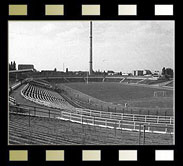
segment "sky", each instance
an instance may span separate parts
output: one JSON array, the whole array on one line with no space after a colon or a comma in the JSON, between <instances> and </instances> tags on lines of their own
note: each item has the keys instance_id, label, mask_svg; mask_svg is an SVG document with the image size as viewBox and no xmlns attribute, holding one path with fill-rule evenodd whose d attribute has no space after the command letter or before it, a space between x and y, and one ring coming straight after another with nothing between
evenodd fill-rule
<instances>
[{"instance_id":1,"label":"sky","mask_svg":"<svg viewBox=\"0 0 183 166\"><path fill-rule=\"evenodd\" d=\"M144 69L157 70L161 71L163 67L170 68L174 68L174 21L93 21L93 71L105 71L109 70L125 72L132 72L132 70ZM58 71L62 71L67 68L71 71L85 71L89 70L90 41L89 36L90 31L89 27L90 23L89 21L9 21L9 62L14 61L18 64L33 64L36 70L54 70L55 67Z\"/></svg>"}]
</instances>

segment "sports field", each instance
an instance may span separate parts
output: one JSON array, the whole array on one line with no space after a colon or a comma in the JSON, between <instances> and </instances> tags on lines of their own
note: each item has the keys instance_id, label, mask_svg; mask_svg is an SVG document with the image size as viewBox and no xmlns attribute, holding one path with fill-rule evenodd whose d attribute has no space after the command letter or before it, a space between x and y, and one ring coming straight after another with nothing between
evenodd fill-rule
<instances>
[{"instance_id":1,"label":"sports field","mask_svg":"<svg viewBox=\"0 0 183 166\"><path fill-rule=\"evenodd\" d=\"M76 90L100 100L116 104L123 104L126 102L130 104L130 106L137 107L165 108L173 108L173 90L169 90L151 87L146 86L146 87L142 86L130 85L126 84L106 82L107 83L96 83L92 82L92 83L85 84L87 83L70 83L64 84L64 85ZM157 91L166 91L166 97L154 97L154 92Z\"/></svg>"},{"instance_id":2,"label":"sports field","mask_svg":"<svg viewBox=\"0 0 183 166\"><path fill-rule=\"evenodd\" d=\"M63 121L57 118L57 117L69 115L69 120L77 119L80 113L71 118L71 114L61 112L52 108L40 105L24 98L21 94L21 90L26 85L22 85L12 92L11 96L15 98L17 102L23 104L27 109L11 107L11 113L9 117L9 144L58 144L62 145L71 144L86 144L84 145L92 144L99 145L106 144L113 145L111 144L124 145L128 144L131 145L142 143L143 139L144 139L145 144L151 145L156 144L173 144L173 135L168 132L166 134L148 133L148 132L144 135L139 135L139 132L133 131L119 130L115 127L113 128L115 129L95 126L97 123L97 115L94 119L94 126L90 125L88 119L85 118L89 116L88 115L81 119L81 123L74 123L67 120ZM161 102L165 104L172 100L172 91L166 89L168 97L153 97L154 91L159 91L161 89L124 84L116 83L99 83L77 83L57 84L60 89L64 89L65 84L66 90L69 85L68 92L69 90L68 96L74 102L80 99L88 100L88 99L93 97L92 102L87 103L87 104L96 108L102 108L102 111L106 111L105 107L110 107L109 111L115 113L111 106L106 105L106 103L102 103L101 100L115 103L127 101L132 101L130 105L138 101L142 105L149 103L149 107L153 107L152 100L154 100L154 106ZM142 111L133 112L129 112L133 109L126 110L122 113L131 113L148 114ZM154 109L144 109L144 111L149 111L148 115L154 114ZM34 89L30 93L42 95ZM133 125L137 126L137 123L132 123L135 119L133 117L133 121L127 122ZM115 112L121 112L122 110L116 107ZM161 113L156 115L164 115L164 111L160 110ZM166 115L171 115L172 112L166 111ZM28 109L30 117L25 114ZM38 97L38 95L29 95L32 97ZM123 127L126 125L123 119ZM110 122L105 120L106 125ZM65 92L61 91L64 97ZM16 113L23 113L22 116ZM79 98L75 97L79 94ZM137 128L133 126L131 129ZM161 131L165 131L163 127ZM86 123L83 126L83 121ZM53 103L53 100L49 101Z\"/></svg>"}]
</instances>

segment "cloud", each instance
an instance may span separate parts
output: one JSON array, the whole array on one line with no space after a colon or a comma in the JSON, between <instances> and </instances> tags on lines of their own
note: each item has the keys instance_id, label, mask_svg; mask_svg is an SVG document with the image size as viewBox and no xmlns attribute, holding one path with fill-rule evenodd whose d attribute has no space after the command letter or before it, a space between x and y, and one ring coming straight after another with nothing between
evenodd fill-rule
<instances>
[{"instance_id":1,"label":"cloud","mask_svg":"<svg viewBox=\"0 0 183 166\"><path fill-rule=\"evenodd\" d=\"M56 28L56 26L55 25L51 23L47 23L47 24L41 27L41 32L44 33L48 33L53 32Z\"/></svg>"},{"instance_id":2,"label":"cloud","mask_svg":"<svg viewBox=\"0 0 183 166\"><path fill-rule=\"evenodd\" d=\"M93 21L93 51L94 69L108 70L109 69L118 71L123 69L127 71L140 68L146 68L161 69L161 66L172 67L174 52L173 54L174 23L169 21ZM10 49L9 51L10 61L14 60L18 63L33 63L38 70L55 68L62 70L62 65L64 62L65 67L69 67L70 70L87 70L88 68L90 39L89 41L89 21L44 21L42 22L33 21L29 22L15 22L10 25Z\"/></svg>"}]
</instances>

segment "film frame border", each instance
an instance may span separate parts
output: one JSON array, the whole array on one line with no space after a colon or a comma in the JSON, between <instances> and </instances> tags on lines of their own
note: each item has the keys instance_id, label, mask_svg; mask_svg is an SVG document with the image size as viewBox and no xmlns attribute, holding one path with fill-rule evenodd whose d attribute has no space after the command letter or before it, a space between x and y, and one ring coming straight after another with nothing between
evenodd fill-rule
<instances>
[{"instance_id":1,"label":"film frame border","mask_svg":"<svg viewBox=\"0 0 183 166\"><path fill-rule=\"evenodd\" d=\"M94 147L96 146L89 147L91 146L81 146L78 148L73 147L76 151L76 149L81 149L78 151L82 151L84 149L97 149L101 150L102 154L102 158L107 154L109 153L105 152L106 148L115 149L115 152L122 149L122 150L127 149L127 150L131 149L132 150L134 149L140 151L138 152L139 154L138 163L144 161L143 159L142 161L142 154L146 154L143 152L149 151L150 149L150 153L153 154L156 152L154 151L159 149L161 150L163 149L172 150L170 149L174 150L175 154L177 154L177 150L176 145L177 147L176 143L175 146L166 146L162 148L159 148L162 146L158 146L155 148L157 146L146 146L146 147L133 146L133 149L130 145L129 147L123 146L112 147L110 146L101 146L103 147L98 146ZM6 20L26 20L37 19L36 16L27 14L29 15L25 16L24 16L21 18L17 16L11 16L10 18L8 15ZM140 15L140 18L138 14L134 17L119 17L115 15L111 20L113 20L115 17L115 20L139 20L143 20L142 16L144 15ZM175 20L175 12L173 16L159 16L158 18L154 16L154 15L149 18L149 20L155 20L153 19L162 20ZM41 21L42 20L48 20L52 19L57 20L68 20L68 21L73 17L67 17L67 15L64 15L63 18L58 17L52 18L47 17L40 15L39 14L39 19L42 17ZM32 148L28 146L27 148L18 146L9 146L5 148L10 150L17 149L17 150L28 149L30 148L30 155L33 157L36 155L33 155L33 149L31 149ZM84 18L80 16L75 20L98 20L103 19L105 20L105 16L102 15L97 18L88 16ZM72 147L69 147L62 146L62 148L54 147L51 149L65 149L65 153L71 154L72 149L73 151ZM41 151L43 151L47 150L51 147L45 148L44 146L42 150L40 147ZM154 157L151 156L149 159L154 160ZM149 16L148 14L144 19L144 20L148 19L146 17L150 17ZM66 164L69 160L66 156ZM175 120L175 124L177 125L177 123ZM31 164L33 158L29 160L31 160ZM111 19L106 19L106 20L110 20ZM103 163L103 159L101 162ZM156 165L157 161L156 163L153 163ZM173 4L175 5L174 1ZM100 148L96 148L98 147L100 147ZM175 134L176 136L176 131Z\"/></svg>"},{"instance_id":2,"label":"film frame border","mask_svg":"<svg viewBox=\"0 0 183 166\"><path fill-rule=\"evenodd\" d=\"M8 0L10 1L6 4L9 6L10 5L27 5L27 16L9 16L9 20L14 20L15 19L22 20L24 19L29 20L34 19L39 20L51 20L49 19L70 20L92 20L90 19L97 20L148 20L149 18L155 20L155 19L160 20L174 20L176 15L175 8L175 4L174 0L149 0L148 2L137 0L115 0L112 2L106 2L102 0L78 0L78 2L73 0L40 0L36 1L32 0L18 0L20 1L12 0ZM55 17L45 16L45 5L63 5L64 7L64 15L61 17L55 15ZM100 5L100 15L96 16L94 15L90 15L82 16L82 5ZM137 11L136 15L121 15L123 16L118 15L118 5L136 5ZM155 15L155 5L161 6L164 5L173 5L173 14L167 15Z\"/></svg>"}]
</instances>

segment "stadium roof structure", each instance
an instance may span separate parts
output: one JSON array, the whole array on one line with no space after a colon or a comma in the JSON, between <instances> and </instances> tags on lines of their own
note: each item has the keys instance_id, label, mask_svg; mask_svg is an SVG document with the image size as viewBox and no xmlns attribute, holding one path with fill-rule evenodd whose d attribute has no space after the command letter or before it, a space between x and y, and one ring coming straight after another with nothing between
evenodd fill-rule
<instances>
[{"instance_id":1,"label":"stadium roof structure","mask_svg":"<svg viewBox=\"0 0 183 166\"><path fill-rule=\"evenodd\" d=\"M21 70L12 70L8 72L10 73L22 73L26 72L35 71L32 69L25 69Z\"/></svg>"}]
</instances>

